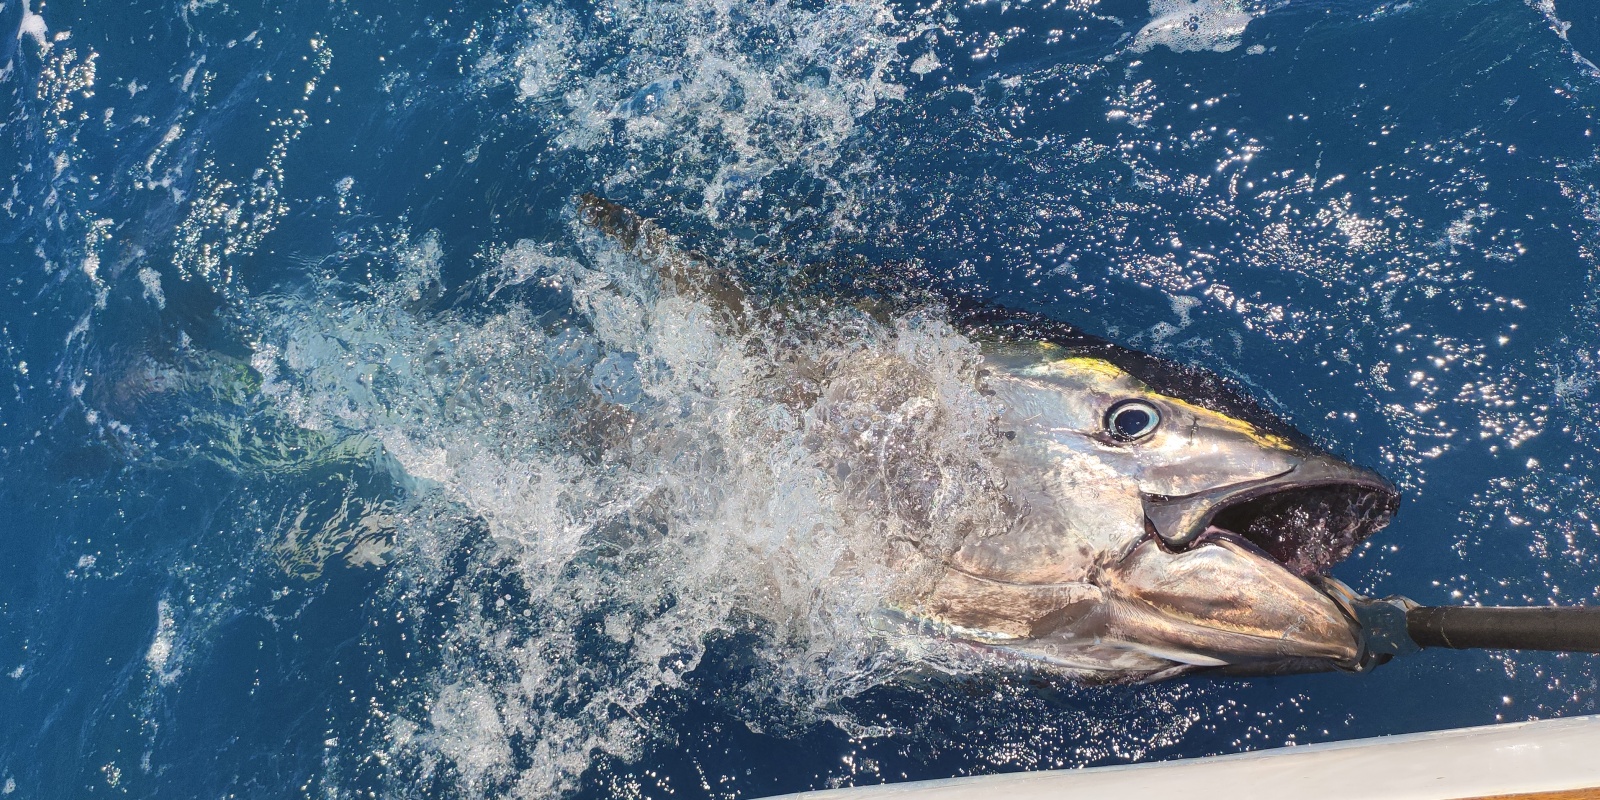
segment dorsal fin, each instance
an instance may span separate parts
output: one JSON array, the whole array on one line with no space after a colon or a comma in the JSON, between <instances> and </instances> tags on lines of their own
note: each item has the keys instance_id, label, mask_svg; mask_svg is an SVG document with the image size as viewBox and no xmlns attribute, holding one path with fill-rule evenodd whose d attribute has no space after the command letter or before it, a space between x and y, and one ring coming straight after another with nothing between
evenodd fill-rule
<instances>
[{"instance_id":1,"label":"dorsal fin","mask_svg":"<svg viewBox=\"0 0 1600 800\"><path fill-rule=\"evenodd\" d=\"M676 239L651 220L644 218L623 206L590 193L578 197L577 208L579 220L612 240L624 251L653 268L671 290L681 295L706 303L726 315L729 323L738 328L744 327L749 308L748 295L734 275L718 267L700 253L680 247Z\"/></svg>"},{"instance_id":2,"label":"dorsal fin","mask_svg":"<svg viewBox=\"0 0 1600 800\"><path fill-rule=\"evenodd\" d=\"M845 292L859 309L884 315L934 302L947 308L951 324L976 339L1003 342L1035 341L1056 344L1075 354L1100 358L1119 367L1158 391L1246 421L1298 444L1309 445L1309 438L1260 403L1235 380L1207 370L1132 350L1044 315L1004 307L948 290L924 274L919 281L889 265L848 261L807 265L796 272L810 292ZM623 250L653 267L672 290L706 303L726 315L730 326L738 332L750 327L752 310L748 294L735 276L697 252L679 247L677 239L653 222L616 203L586 193L577 200L580 219L617 243Z\"/></svg>"}]
</instances>

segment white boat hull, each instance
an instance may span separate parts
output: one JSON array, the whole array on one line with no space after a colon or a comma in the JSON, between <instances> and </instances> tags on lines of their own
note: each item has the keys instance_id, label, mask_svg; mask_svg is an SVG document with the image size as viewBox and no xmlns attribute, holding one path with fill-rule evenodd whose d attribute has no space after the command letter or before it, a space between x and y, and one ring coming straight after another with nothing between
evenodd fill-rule
<instances>
[{"instance_id":1,"label":"white boat hull","mask_svg":"<svg viewBox=\"0 0 1600 800\"><path fill-rule=\"evenodd\" d=\"M994 775L832 790L786 795L789 800L1016 800L1177 798L1196 800L1454 800L1520 795L1530 800L1600 800L1600 715L1499 725L1283 748L1251 753L1137 765Z\"/></svg>"}]
</instances>

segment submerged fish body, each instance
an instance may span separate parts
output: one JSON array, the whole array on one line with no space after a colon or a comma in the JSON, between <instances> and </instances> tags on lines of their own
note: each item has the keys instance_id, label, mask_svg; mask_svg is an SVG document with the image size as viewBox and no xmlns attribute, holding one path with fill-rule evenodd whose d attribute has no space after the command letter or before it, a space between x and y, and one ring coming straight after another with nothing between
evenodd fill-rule
<instances>
[{"instance_id":1,"label":"submerged fish body","mask_svg":"<svg viewBox=\"0 0 1600 800\"><path fill-rule=\"evenodd\" d=\"M811 446L842 494L893 545L885 549L889 569L912 575L887 596L885 613L911 631L1028 659L1089 680L1157 679L1206 669L1248 674L1357 667L1363 654L1348 610L1321 588L1326 572L1392 518L1399 496L1383 477L1326 454L1218 376L1116 346L1050 321L993 309L957 309L950 314L973 344L972 387L984 402L960 407L987 422L966 427L987 432L967 462L928 452L916 435L937 415L954 413L906 357L865 343L848 357L823 364L792 358L793 391L773 400L809 417ZM781 328L780 311L757 309L734 278L676 244L658 227L607 201L587 195L579 205L581 219L654 268L665 289L712 308L730 329Z\"/></svg>"}]
</instances>

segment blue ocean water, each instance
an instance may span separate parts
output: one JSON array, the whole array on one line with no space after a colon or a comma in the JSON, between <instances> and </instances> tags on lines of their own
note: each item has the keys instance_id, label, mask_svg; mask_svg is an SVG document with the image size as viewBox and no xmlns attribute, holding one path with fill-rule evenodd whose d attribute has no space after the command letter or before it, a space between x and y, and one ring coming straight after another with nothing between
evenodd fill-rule
<instances>
[{"instance_id":1,"label":"blue ocean water","mask_svg":"<svg viewBox=\"0 0 1600 800\"><path fill-rule=\"evenodd\" d=\"M1050 315L1125 344L1230 374L1331 450L1385 472L1406 492L1397 522L1334 573L1360 590L1436 603L1594 603L1600 595L1596 468L1600 461L1600 248L1600 15L1577 0L1043 0L1039 2L455 2L1 1L0 355L0 797L740 797L883 781L1161 759L1596 711L1593 659L1530 653L1423 653L1365 674L1082 688L1030 670L922 673L877 648L859 618L877 596L848 557L860 531L834 513L765 409L762 366L648 289L572 219L573 197L592 190L635 207L760 285L810 264L883 263L891 276ZM913 318L891 335L938 376L961 355L959 336ZM642 446L609 440L592 396L639 415Z\"/></svg>"}]
</instances>

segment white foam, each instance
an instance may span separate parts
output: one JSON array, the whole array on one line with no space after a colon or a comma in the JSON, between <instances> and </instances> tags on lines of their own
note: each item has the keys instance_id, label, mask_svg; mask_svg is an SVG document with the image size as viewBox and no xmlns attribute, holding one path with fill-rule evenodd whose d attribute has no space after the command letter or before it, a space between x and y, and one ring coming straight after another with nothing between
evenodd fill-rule
<instances>
[{"instance_id":1,"label":"white foam","mask_svg":"<svg viewBox=\"0 0 1600 800\"><path fill-rule=\"evenodd\" d=\"M176 625L173 611L167 600L163 599L157 603L157 630L146 653L146 662L158 681L163 684L170 684L179 677L180 672L177 668L174 652Z\"/></svg>"},{"instance_id":2,"label":"white foam","mask_svg":"<svg viewBox=\"0 0 1600 800\"><path fill-rule=\"evenodd\" d=\"M1150 0L1149 8L1152 19L1137 33L1131 49L1136 52L1143 52L1157 46L1166 47L1175 52L1213 51L1226 52L1237 47L1249 23L1254 17L1240 0Z\"/></svg>"},{"instance_id":3,"label":"white foam","mask_svg":"<svg viewBox=\"0 0 1600 800\"><path fill-rule=\"evenodd\" d=\"M47 25L42 15L32 11L29 0L22 0L22 12L20 24L17 34L19 40L26 36L32 37L41 49L47 49L49 46Z\"/></svg>"},{"instance_id":4,"label":"white foam","mask_svg":"<svg viewBox=\"0 0 1600 800\"><path fill-rule=\"evenodd\" d=\"M143 288L143 296L159 308L165 308L166 301L160 280L160 274L151 267L141 267L138 271L137 276Z\"/></svg>"},{"instance_id":5,"label":"white foam","mask_svg":"<svg viewBox=\"0 0 1600 800\"><path fill-rule=\"evenodd\" d=\"M1571 23L1559 17L1554 0L1524 0L1528 5L1539 12L1546 20L1551 30L1557 34L1568 46L1574 61L1579 65L1592 77L1600 77L1600 68L1584 54L1572 46L1569 34Z\"/></svg>"},{"instance_id":6,"label":"white foam","mask_svg":"<svg viewBox=\"0 0 1600 800\"><path fill-rule=\"evenodd\" d=\"M450 761L461 774L466 791L474 795L481 794L507 778L512 767L512 755L505 724L498 709L498 698L485 687L459 684L447 684L438 691L430 710L431 744Z\"/></svg>"}]
</instances>

